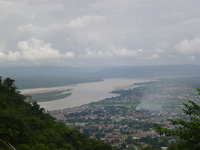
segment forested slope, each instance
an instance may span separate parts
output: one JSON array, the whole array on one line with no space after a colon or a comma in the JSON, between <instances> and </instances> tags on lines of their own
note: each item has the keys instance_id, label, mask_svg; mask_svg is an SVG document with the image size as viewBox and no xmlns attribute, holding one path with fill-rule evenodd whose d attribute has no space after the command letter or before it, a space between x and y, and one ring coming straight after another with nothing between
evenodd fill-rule
<instances>
[{"instance_id":1,"label":"forested slope","mask_svg":"<svg viewBox=\"0 0 200 150\"><path fill-rule=\"evenodd\" d=\"M14 84L14 80L7 78L3 81L0 76L0 150L9 149L6 143L9 143L18 150L79 150L108 150L113 148L110 145L103 142L91 139L77 130L71 129L63 124L57 123L53 117L48 114L44 112L44 109L40 108L40 106L35 102L31 104L26 101L26 97L18 92Z\"/></svg>"}]
</instances>

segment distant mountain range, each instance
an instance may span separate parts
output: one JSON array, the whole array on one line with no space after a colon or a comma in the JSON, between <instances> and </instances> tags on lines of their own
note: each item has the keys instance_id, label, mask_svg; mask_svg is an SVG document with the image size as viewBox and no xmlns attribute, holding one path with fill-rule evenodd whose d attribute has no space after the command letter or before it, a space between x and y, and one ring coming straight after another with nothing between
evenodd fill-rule
<instances>
[{"instance_id":1,"label":"distant mountain range","mask_svg":"<svg viewBox=\"0 0 200 150\"><path fill-rule=\"evenodd\" d=\"M16 84L21 86L18 88L26 88L43 87L56 86L73 84L86 82L90 82L99 81L106 78L148 78L152 77L171 76L200 76L200 66L192 65L160 65L156 66L126 66L104 67L71 67L67 66L63 67L47 66L35 67L37 66L29 67L8 67L0 68L0 75L4 78L8 77L12 78L16 80Z\"/></svg>"},{"instance_id":2,"label":"distant mountain range","mask_svg":"<svg viewBox=\"0 0 200 150\"><path fill-rule=\"evenodd\" d=\"M122 67L118 67L110 69L103 69L98 72L100 76L104 78L113 77L151 77L170 76L199 76L200 74L200 66L190 65L167 65L163 66L138 66Z\"/></svg>"}]
</instances>

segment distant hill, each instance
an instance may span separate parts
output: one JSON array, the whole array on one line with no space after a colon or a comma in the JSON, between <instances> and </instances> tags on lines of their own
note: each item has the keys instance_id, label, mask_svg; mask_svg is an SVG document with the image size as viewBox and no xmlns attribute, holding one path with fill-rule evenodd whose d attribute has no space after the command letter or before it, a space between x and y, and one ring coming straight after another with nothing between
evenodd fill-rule
<instances>
[{"instance_id":1,"label":"distant hill","mask_svg":"<svg viewBox=\"0 0 200 150\"><path fill-rule=\"evenodd\" d=\"M82 68L62 67L56 67L44 66L42 67L10 67L0 68L0 76L4 77L4 78L8 77L13 78L15 79L19 89L31 88L48 87L61 86L73 84L88 82L101 81L101 77L96 76L96 71L100 71L95 69L97 68L85 68L87 67Z\"/></svg>"},{"instance_id":2,"label":"distant hill","mask_svg":"<svg viewBox=\"0 0 200 150\"><path fill-rule=\"evenodd\" d=\"M26 97L18 92L14 84L14 80L8 78L2 81L0 77L0 149L5 150L9 149L10 145L14 146L17 150L112 150L112 146L103 142L104 141L90 139L86 135L81 133L77 130L69 128L63 124L57 123L53 117L46 113L44 109L39 106L36 102L30 103L26 102Z\"/></svg>"},{"instance_id":3,"label":"distant hill","mask_svg":"<svg viewBox=\"0 0 200 150\"><path fill-rule=\"evenodd\" d=\"M164 66L134 66L122 67L118 67L110 69L104 69L99 71L98 74L100 76L103 78L111 78L115 77L120 78L126 77L147 78L151 77L170 76L199 76L200 74L200 66L190 65L166 65Z\"/></svg>"},{"instance_id":4,"label":"distant hill","mask_svg":"<svg viewBox=\"0 0 200 150\"><path fill-rule=\"evenodd\" d=\"M59 86L73 84L88 82L92 82L99 81L106 78L147 78L165 76L200 76L200 66L190 65L159 65L157 66L124 66L102 67L68 67L70 66L62 67L54 67L50 66L34 67L10 67L0 68L0 76L5 77L10 77L15 79L19 89L30 88L46 87Z\"/></svg>"}]
</instances>

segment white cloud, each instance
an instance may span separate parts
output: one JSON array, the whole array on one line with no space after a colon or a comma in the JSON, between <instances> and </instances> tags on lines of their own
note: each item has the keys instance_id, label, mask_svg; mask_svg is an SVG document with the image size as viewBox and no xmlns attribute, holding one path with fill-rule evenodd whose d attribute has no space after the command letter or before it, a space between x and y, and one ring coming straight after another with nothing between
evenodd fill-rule
<instances>
[{"instance_id":1,"label":"white cloud","mask_svg":"<svg viewBox=\"0 0 200 150\"><path fill-rule=\"evenodd\" d=\"M0 52L0 59L2 62L5 58L5 54L2 52Z\"/></svg>"},{"instance_id":2,"label":"white cloud","mask_svg":"<svg viewBox=\"0 0 200 150\"><path fill-rule=\"evenodd\" d=\"M7 60L12 61L16 61L20 59L21 58L21 54L20 53L15 51L16 52L9 51L9 52L6 57Z\"/></svg>"},{"instance_id":3,"label":"white cloud","mask_svg":"<svg viewBox=\"0 0 200 150\"><path fill-rule=\"evenodd\" d=\"M126 50L128 49L121 47L117 47L114 46L110 47L110 50L115 56L120 57L134 57L138 55L138 52L142 52L143 50L142 49L138 50L134 51L136 50Z\"/></svg>"},{"instance_id":4,"label":"white cloud","mask_svg":"<svg viewBox=\"0 0 200 150\"><path fill-rule=\"evenodd\" d=\"M38 32L40 30L41 31L39 28L29 23L28 25L25 25L17 27L18 32L19 31L23 31L34 32Z\"/></svg>"},{"instance_id":5,"label":"white cloud","mask_svg":"<svg viewBox=\"0 0 200 150\"><path fill-rule=\"evenodd\" d=\"M134 57L138 56L138 54L143 52L143 50L142 49L136 50L127 50L126 48L120 47L113 46L109 47L107 51L102 51L92 50L89 48L86 49L86 54L80 56L87 57L100 57L98 58L104 57L102 58L111 57L116 57L127 58Z\"/></svg>"},{"instance_id":6,"label":"white cloud","mask_svg":"<svg viewBox=\"0 0 200 150\"><path fill-rule=\"evenodd\" d=\"M75 56L76 55L72 52L67 52L62 56L65 58L74 58Z\"/></svg>"},{"instance_id":7,"label":"white cloud","mask_svg":"<svg viewBox=\"0 0 200 150\"><path fill-rule=\"evenodd\" d=\"M23 41L18 43L18 47L21 51L22 58L29 60L33 60L48 59L53 59L60 58L61 56L61 55L58 50L56 50L52 48L51 49L51 45L52 44L48 43L47 44L43 42L44 41L37 39L33 38L28 41Z\"/></svg>"},{"instance_id":8,"label":"white cloud","mask_svg":"<svg viewBox=\"0 0 200 150\"><path fill-rule=\"evenodd\" d=\"M80 57L91 58L101 58L112 57L113 55L111 52L107 51L103 52L105 51L102 51L90 50L90 48L86 48L85 52L86 50L86 54L82 55L80 55Z\"/></svg>"},{"instance_id":9,"label":"white cloud","mask_svg":"<svg viewBox=\"0 0 200 150\"><path fill-rule=\"evenodd\" d=\"M67 24L68 27L73 28L83 28L89 25L89 27L92 23L92 25L103 20L103 17L101 16L96 16L88 15L86 16L80 17L71 21Z\"/></svg>"},{"instance_id":10,"label":"white cloud","mask_svg":"<svg viewBox=\"0 0 200 150\"><path fill-rule=\"evenodd\" d=\"M15 52L9 51L8 54L6 54L2 52L0 52L0 61L3 62L9 62L7 61L11 62L15 61L20 60L21 56L19 52Z\"/></svg>"},{"instance_id":11,"label":"white cloud","mask_svg":"<svg viewBox=\"0 0 200 150\"><path fill-rule=\"evenodd\" d=\"M181 41L175 46L175 50L179 53L185 55L191 55L195 54L200 53L200 39L197 39L191 40L186 39Z\"/></svg>"},{"instance_id":12,"label":"white cloud","mask_svg":"<svg viewBox=\"0 0 200 150\"><path fill-rule=\"evenodd\" d=\"M1 61L12 61L23 60L32 61L36 62L41 60L56 59L66 58L66 59L75 57L75 54L72 52L67 52L64 54L62 54L58 51L60 50L53 49L51 43L45 43L43 42L45 41L34 38L31 38L30 40L18 42L18 49L19 47L20 51L8 51L8 53L4 52L0 52L0 57Z\"/></svg>"}]
</instances>

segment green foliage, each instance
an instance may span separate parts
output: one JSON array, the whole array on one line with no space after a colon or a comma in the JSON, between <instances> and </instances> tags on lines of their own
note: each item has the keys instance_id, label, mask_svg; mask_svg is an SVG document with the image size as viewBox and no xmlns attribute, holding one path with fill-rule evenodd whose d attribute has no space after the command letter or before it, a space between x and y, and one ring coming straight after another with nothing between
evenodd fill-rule
<instances>
[{"instance_id":1,"label":"green foliage","mask_svg":"<svg viewBox=\"0 0 200 150\"><path fill-rule=\"evenodd\" d=\"M81 133L77 130L69 128L63 124L56 122L54 118L45 112L43 108L42 108L35 102L29 103L25 101L26 97L18 92L14 84L14 80L8 78L3 81L0 76L0 140L6 141L12 145L18 150L78 150L76 149L83 150L104 150L104 149L108 150L113 148L109 145L101 141L97 141L89 138L84 134ZM9 149L2 143L0 143L0 149Z\"/></svg>"},{"instance_id":2,"label":"green foliage","mask_svg":"<svg viewBox=\"0 0 200 150\"><path fill-rule=\"evenodd\" d=\"M199 150L200 148L200 106L198 105L194 102L190 100L188 100L188 103L190 104L183 103L185 109L183 109L183 112L190 117L189 121L186 121L182 119L175 120L169 119L166 120L169 121L177 128L172 129L168 129L160 127L159 125L155 124L155 131L162 135L171 136L176 136L180 138L180 142L179 140L176 144L169 146L168 150L180 150L178 149L185 150ZM200 89L196 89L199 91L200 91Z\"/></svg>"}]
</instances>

